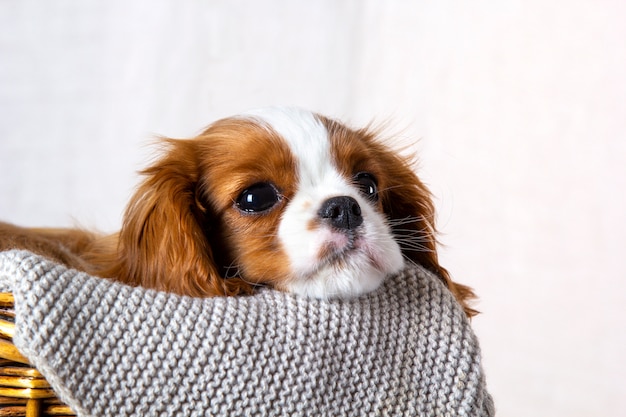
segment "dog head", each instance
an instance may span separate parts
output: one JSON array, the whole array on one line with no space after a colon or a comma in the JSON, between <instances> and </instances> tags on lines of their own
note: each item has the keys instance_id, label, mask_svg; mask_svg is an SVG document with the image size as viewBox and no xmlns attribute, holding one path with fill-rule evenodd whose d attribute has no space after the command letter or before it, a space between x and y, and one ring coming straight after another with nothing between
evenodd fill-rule
<instances>
[{"instance_id":1,"label":"dog head","mask_svg":"<svg viewBox=\"0 0 626 417\"><path fill-rule=\"evenodd\" d=\"M437 274L461 300L472 294L470 290L452 282L437 258L433 206L428 190L410 168L409 162L390 150L368 129L352 129L334 120L303 110L291 108L268 108L217 121L197 137L189 140L166 140L163 156L143 172L145 179L128 206L119 239L120 279L140 285L196 296L247 293L258 285L269 285L277 289L319 298L356 296L376 289L387 275L400 271L406 261L418 263Z\"/></svg>"}]
</instances>

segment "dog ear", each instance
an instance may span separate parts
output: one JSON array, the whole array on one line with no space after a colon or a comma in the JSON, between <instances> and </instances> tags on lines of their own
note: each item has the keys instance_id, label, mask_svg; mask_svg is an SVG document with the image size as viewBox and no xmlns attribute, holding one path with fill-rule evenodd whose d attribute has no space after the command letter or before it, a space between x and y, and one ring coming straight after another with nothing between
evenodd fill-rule
<instances>
[{"instance_id":1,"label":"dog ear","mask_svg":"<svg viewBox=\"0 0 626 417\"><path fill-rule=\"evenodd\" d=\"M453 282L447 270L441 266L438 259L435 221L435 211L430 192L413 171L410 160L402 158L392 152L381 150L382 164L386 171L385 176L386 182L381 190L381 197L383 208L389 219L392 231L398 242L405 258L422 266L436 274L443 281L460 303L469 317L476 315L477 311L468 306L468 302L475 297L470 287Z\"/></svg>"},{"instance_id":2,"label":"dog ear","mask_svg":"<svg viewBox=\"0 0 626 417\"><path fill-rule=\"evenodd\" d=\"M227 295L251 292L251 287L238 279L225 279L220 276L220 268L214 263L214 253L208 237L214 220L201 195L201 176L197 140L173 140L165 139L165 155L141 173L146 177L131 200L125 213L123 225L119 235L118 248L119 269L116 274L119 281L191 296Z\"/></svg>"}]
</instances>

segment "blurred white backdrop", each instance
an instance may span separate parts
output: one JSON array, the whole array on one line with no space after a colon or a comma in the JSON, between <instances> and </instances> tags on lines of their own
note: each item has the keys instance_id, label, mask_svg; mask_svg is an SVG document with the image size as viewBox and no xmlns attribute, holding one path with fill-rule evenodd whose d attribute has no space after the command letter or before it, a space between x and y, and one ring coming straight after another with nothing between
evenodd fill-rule
<instances>
[{"instance_id":1,"label":"blurred white backdrop","mask_svg":"<svg viewBox=\"0 0 626 417\"><path fill-rule=\"evenodd\" d=\"M358 124L390 120L399 145L409 143L420 158L418 172L433 189L439 211L443 263L458 281L473 285L480 297L477 307L484 313L473 321L482 343L487 378L500 416L626 416L626 267L626 3L620 0L436 1L368 0L280 1L71 1L1 0L0 5L0 218L24 225L70 226L76 224L111 232L119 227L124 205L138 181L137 173L151 156L149 144L154 136L189 137L216 119L254 107L275 104L299 105Z\"/></svg>"}]
</instances>

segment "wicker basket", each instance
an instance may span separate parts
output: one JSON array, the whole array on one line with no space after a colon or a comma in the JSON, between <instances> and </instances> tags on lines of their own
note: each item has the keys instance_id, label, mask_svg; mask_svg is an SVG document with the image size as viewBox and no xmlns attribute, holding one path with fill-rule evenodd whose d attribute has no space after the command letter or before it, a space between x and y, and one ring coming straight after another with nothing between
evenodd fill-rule
<instances>
[{"instance_id":1,"label":"wicker basket","mask_svg":"<svg viewBox=\"0 0 626 417\"><path fill-rule=\"evenodd\" d=\"M12 293L0 293L0 416L72 416L76 415L68 406L60 402L48 383L38 370L32 366L13 344L12 340L15 330L14 317L14 299Z\"/></svg>"}]
</instances>

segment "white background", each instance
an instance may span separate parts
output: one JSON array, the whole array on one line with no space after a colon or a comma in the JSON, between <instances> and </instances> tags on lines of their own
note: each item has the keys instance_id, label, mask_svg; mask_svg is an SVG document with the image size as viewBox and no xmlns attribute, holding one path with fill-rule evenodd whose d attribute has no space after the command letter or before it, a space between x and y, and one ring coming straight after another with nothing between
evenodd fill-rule
<instances>
[{"instance_id":1,"label":"white background","mask_svg":"<svg viewBox=\"0 0 626 417\"><path fill-rule=\"evenodd\" d=\"M477 307L484 313L473 321L482 344L488 383L500 416L626 416L626 220L626 2L619 0L555 0L295 1L72 1L0 0L0 218L25 225L66 226L76 224L112 232L119 227L123 208L138 180L136 173L151 156L149 144L155 135L189 137L217 118L268 104L300 105L360 125L372 120L389 121L399 143L411 143L421 160L418 172L435 193L443 244L441 259L458 281L473 285L480 297Z\"/></svg>"}]
</instances>

